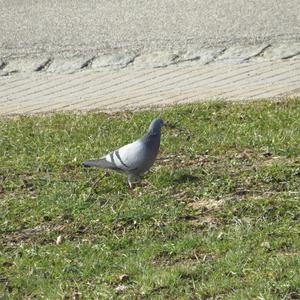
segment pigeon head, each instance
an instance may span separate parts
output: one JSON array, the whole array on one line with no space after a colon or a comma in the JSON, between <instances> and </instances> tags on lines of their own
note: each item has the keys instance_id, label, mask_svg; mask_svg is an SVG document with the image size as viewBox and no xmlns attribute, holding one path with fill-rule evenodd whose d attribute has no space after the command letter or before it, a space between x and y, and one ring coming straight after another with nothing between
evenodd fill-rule
<instances>
[{"instance_id":1,"label":"pigeon head","mask_svg":"<svg viewBox=\"0 0 300 300\"><path fill-rule=\"evenodd\" d=\"M159 118L155 118L157 119L154 119L151 123L149 127L148 134L151 135L156 135L160 134L161 128L164 124L163 120Z\"/></svg>"}]
</instances>

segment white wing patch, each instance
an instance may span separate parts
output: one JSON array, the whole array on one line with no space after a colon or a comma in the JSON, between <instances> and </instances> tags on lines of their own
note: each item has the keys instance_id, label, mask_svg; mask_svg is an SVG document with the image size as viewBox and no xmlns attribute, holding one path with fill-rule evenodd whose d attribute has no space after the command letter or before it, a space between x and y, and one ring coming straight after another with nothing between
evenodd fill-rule
<instances>
[{"instance_id":1,"label":"white wing patch","mask_svg":"<svg viewBox=\"0 0 300 300\"><path fill-rule=\"evenodd\" d=\"M107 162L112 163L112 160L110 154L107 154L105 157L106 161L109 161Z\"/></svg>"}]
</instances>

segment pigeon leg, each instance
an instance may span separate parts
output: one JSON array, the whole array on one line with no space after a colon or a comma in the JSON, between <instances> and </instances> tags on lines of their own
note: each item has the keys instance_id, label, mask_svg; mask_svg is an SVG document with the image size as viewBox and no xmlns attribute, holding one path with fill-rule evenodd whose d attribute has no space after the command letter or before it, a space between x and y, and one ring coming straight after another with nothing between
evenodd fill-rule
<instances>
[{"instance_id":1,"label":"pigeon leg","mask_svg":"<svg viewBox=\"0 0 300 300\"><path fill-rule=\"evenodd\" d=\"M128 182L130 189L132 189L134 184L135 183L139 182L141 179L140 177L132 174L128 174Z\"/></svg>"}]
</instances>

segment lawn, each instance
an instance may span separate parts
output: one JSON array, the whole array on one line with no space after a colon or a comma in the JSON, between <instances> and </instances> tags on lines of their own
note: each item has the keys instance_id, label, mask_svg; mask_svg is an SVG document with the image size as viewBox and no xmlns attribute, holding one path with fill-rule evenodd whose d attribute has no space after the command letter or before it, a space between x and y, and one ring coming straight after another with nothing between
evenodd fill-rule
<instances>
[{"instance_id":1,"label":"lawn","mask_svg":"<svg viewBox=\"0 0 300 300\"><path fill-rule=\"evenodd\" d=\"M139 112L68 114L61 113L39 116L1 117L0 125L0 299L263 299L300 299L300 99L284 99L275 102L259 101L242 104L219 102L196 104ZM151 172L145 176L142 185L130 191L125 175L80 166L84 160L97 158L110 151L141 136L147 129L152 119L158 115L172 124L172 128L163 128L160 154Z\"/></svg>"}]
</instances>

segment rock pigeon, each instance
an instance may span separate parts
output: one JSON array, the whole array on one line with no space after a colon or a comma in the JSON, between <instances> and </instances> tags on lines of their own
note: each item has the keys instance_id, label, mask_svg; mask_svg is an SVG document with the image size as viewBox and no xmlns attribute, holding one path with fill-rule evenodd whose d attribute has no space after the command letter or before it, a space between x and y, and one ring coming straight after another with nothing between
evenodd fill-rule
<instances>
[{"instance_id":1,"label":"rock pigeon","mask_svg":"<svg viewBox=\"0 0 300 300\"><path fill-rule=\"evenodd\" d=\"M131 189L134 182L140 181L141 177L140 176L147 172L154 163L158 153L160 144L161 128L164 124L163 119L157 118L152 121L146 134L141 138L114 151L113 151L97 160L90 160L83 163L83 166L88 167L96 167L106 169L110 169L126 173L128 176L128 183Z\"/></svg>"}]
</instances>

